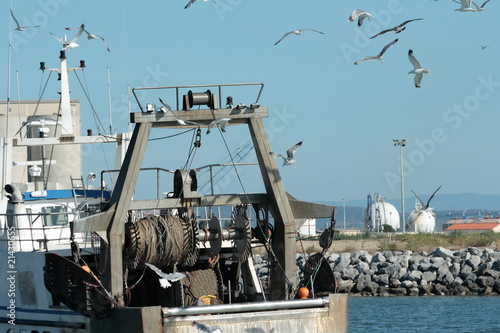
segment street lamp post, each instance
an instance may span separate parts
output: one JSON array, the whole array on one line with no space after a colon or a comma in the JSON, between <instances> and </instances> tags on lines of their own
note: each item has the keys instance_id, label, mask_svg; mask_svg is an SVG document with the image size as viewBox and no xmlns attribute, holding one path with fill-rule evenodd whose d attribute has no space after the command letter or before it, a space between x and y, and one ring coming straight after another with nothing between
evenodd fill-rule
<instances>
[{"instance_id":1,"label":"street lamp post","mask_svg":"<svg viewBox=\"0 0 500 333\"><path fill-rule=\"evenodd\" d=\"M345 203L346 199L344 198L342 198L343 204L343 217L344 229L346 229L346 212Z\"/></svg>"},{"instance_id":2,"label":"street lamp post","mask_svg":"<svg viewBox=\"0 0 500 333\"><path fill-rule=\"evenodd\" d=\"M404 234L406 230L405 214L404 197L404 185L403 164L403 148L406 144L406 140L405 139L401 140L395 140L394 138L393 143L394 141L394 146L399 146L400 148L400 165L401 185L401 196L402 216L402 230Z\"/></svg>"}]
</instances>

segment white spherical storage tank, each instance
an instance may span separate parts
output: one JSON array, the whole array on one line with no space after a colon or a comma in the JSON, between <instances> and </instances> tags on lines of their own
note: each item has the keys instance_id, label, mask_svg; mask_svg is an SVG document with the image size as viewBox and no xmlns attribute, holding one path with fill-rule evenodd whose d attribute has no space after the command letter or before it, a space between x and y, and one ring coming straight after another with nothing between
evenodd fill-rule
<instances>
[{"instance_id":1,"label":"white spherical storage tank","mask_svg":"<svg viewBox=\"0 0 500 333\"><path fill-rule=\"evenodd\" d=\"M396 208L392 204L385 202L383 198L377 193L375 193L374 198L374 202L369 204L365 210L365 220L368 221L367 226L369 231L373 231L378 232L383 231L383 225L390 225L396 232L400 227L400 216Z\"/></svg>"}]
</instances>

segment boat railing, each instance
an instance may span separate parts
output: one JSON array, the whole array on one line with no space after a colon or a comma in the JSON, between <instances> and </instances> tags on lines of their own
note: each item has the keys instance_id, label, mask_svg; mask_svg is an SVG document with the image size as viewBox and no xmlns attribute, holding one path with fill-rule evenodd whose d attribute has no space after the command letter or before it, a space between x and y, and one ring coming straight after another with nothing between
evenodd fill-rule
<instances>
[{"instance_id":1,"label":"boat railing","mask_svg":"<svg viewBox=\"0 0 500 333\"><path fill-rule=\"evenodd\" d=\"M141 110L141 112L145 112L137 94L136 91L147 90L160 90L175 89L176 106L176 110L180 110L180 106L179 102L181 101L180 90L186 90L196 88L217 88L218 94L218 100L219 106L226 104L226 103L222 104L222 89L225 87L231 87L254 86L260 86L260 89L255 100L254 105L258 105L260 97L262 93L264 87L263 83L258 82L256 83L245 83L223 84L192 85L176 86L145 87L141 87L133 88L132 92Z\"/></svg>"},{"instance_id":2,"label":"boat railing","mask_svg":"<svg viewBox=\"0 0 500 333\"><path fill-rule=\"evenodd\" d=\"M2 222L3 229L0 233L1 234L0 241L8 241L10 248L12 243L16 250L25 251L49 251L51 247L56 247L56 245L69 244L72 238L79 243L84 244L90 242L90 236L87 234L77 233L72 236L70 226L69 215L75 215L71 212L53 212L51 213L34 213L14 214L12 213L0 214L0 218ZM50 225L46 225L46 217L66 215L65 223ZM15 223L8 223L9 219L16 220L20 218L27 218L29 222L30 227L21 227L13 225ZM37 223L39 221L42 223Z\"/></svg>"},{"instance_id":3,"label":"boat railing","mask_svg":"<svg viewBox=\"0 0 500 333\"><path fill-rule=\"evenodd\" d=\"M164 172L173 174L176 172L175 171L167 169L156 167L151 167L149 168L141 168L140 171L156 171L156 199L160 199L161 197L160 187L161 181L160 176L161 172ZM114 170L105 170L101 171L100 178L101 176L101 184L103 184L104 175L107 173L116 173L120 172L119 168ZM104 201L104 189L105 188L101 187L101 201Z\"/></svg>"}]
</instances>

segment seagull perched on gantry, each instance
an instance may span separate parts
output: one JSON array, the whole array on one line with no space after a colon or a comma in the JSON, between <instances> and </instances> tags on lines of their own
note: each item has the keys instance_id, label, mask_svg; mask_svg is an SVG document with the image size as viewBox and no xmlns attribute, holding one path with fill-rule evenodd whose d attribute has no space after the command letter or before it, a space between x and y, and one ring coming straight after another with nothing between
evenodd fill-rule
<instances>
[{"instance_id":1,"label":"seagull perched on gantry","mask_svg":"<svg viewBox=\"0 0 500 333\"><path fill-rule=\"evenodd\" d=\"M15 17L13 12L11 8L10 11L11 15L17 26L17 28L15 28L15 30L20 31L24 31L25 29L32 28L36 28L40 27L40 25L32 26L21 26Z\"/></svg>"},{"instance_id":2,"label":"seagull perched on gantry","mask_svg":"<svg viewBox=\"0 0 500 333\"><path fill-rule=\"evenodd\" d=\"M55 35L51 33L52 36L58 40L63 44L63 50L65 50L69 51L73 48L81 46L76 43L76 42L84 30L84 24L83 24L77 29L79 29L75 36L73 37L71 41L67 41L66 36L64 39L60 38Z\"/></svg>"},{"instance_id":3,"label":"seagull perched on gantry","mask_svg":"<svg viewBox=\"0 0 500 333\"><path fill-rule=\"evenodd\" d=\"M223 132L227 131L225 130L226 126L231 119L232 118L219 118L210 122L209 126L208 126L206 134L209 134L214 126L218 124L222 132Z\"/></svg>"},{"instance_id":4,"label":"seagull perched on gantry","mask_svg":"<svg viewBox=\"0 0 500 333\"><path fill-rule=\"evenodd\" d=\"M422 86L420 86L423 76L423 74L430 75L430 71L427 69L423 68L419 61L417 60L413 54L413 51L410 49L408 53L409 61L413 64L414 68L413 70L408 73L409 74L415 74L414 81L415 86L416 88L420 88Z\"/></svg>"},{"instance_id":5,"label":"seagull perched on gantry","mask_svg":"<svg viewBox=\"0 0 500 333\"><path fill-rule=\"evenodd\" d=\"M191 6L191 4L195 3L195 2L199 0L190 0L184 8L185 9L186 9ZM216 3L215 0L211 0L215 3ZM202 0L205 1L209 1L207 0Z\"/></svg>"},{"instance_id":6,"label":"seagull perched on gantry","mask_svg":"<svg viewBox=\"0 0 500 333\"><path fill-rule=\"evenodd\" d=\"M417 18L419 19L413 19L405 21L397 26L394 27L389 29L384 30L375 35L369 38L372 39L387 32L391 31L394 31L395 33L399 33L406 29L405 25L410 22L418 20L422 20L422 18Z\"/></svg>"},{"instance_id":7,"label":"seagull perched on gantry","mask_svg":"<svg viewBox=\"0 0 500 333\"><path fill-rule=\"evenodd\" d=\"M289 149L287 151L287 158L282 155L274 152L269 152L270 155L275 158L279 158L279 157L283 158L283 165L281 166L285 166L289 165L293 168L294 168L294 164L297 160L294 160L294 154L297 149L301 146L303 142L301 140L300 142L296 144Z\"/></svg>"},{"instance_id":8,"label":"seagull perched on gantry","mask_svg":"<svg viewBox=\"0 0 500 333\"><path fill-rule=\"evenodd\" d=\"M365 11L356 9L358 10L354 10L348 19L349 22L351 22L357 19L358 19L357 25L360 26L361 26L365 18L369 19L367 20L371 20L370 18L374 16Z\"/></svg>"},{"instance_id":9,"label":"seagull perched on gantry","mask_svg":"<svg viewBox=\"0 0 500 333\"><path fill-rule=\"evenodd\" d=\"M398 39L396 39L394 40L385 46L379 54L375 56L368 56L361 59L355 62L354 65L358 65L363 62L365 61L372 60L380 60L383 64L383 56L385 52L386 52L388 48L398 42Z\"/></svg>"},{"instance_id":10,"label":"seagull perched on gantry","mask_svg":"<svg viewBox=\"0 0 500 333\"><path fill-rule=\"evenodd\" d=\"M276 45L281 42L284 38L292 34L299 35L301 35L301 32L304 31L312 31L320 34L324 34L325 33L312 29L296 29L298 30L294 30L286 33L273 45Z\"/></svg>"},{"instance_id":11,"label":"seagull perched on gantry","mask_svg":"<svg viewBox=\"0 0 500 333\"><path fill-rule=\"evenodd\" d=\"M208 333L222 333L222 331L218 325L209 326L199 322L193 321L193 326L194 326L200 331Z\"/></svg>"},{"instance_id":12,"label":"seagull perched on gantry","mask_svg":"<svg viewBox=\"0 0 500 333\"><path fill-rule=\"evenodd\" d=\"M87 34L87 38L90 39L100 39L102 40L107 51L110 52L110 50L105 40L102 36L96 35L89 32L85 29L83 31ZM81 27L67 27L66 30L71 30L78 29Z\"/></svg>"}]
</instances>

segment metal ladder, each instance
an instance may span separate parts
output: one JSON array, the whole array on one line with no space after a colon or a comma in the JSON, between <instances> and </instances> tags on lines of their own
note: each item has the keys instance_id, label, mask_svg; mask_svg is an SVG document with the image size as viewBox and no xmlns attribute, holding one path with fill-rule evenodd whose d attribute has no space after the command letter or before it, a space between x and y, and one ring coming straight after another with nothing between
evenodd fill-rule
<instances>
[{"instance_id":1,"label":"metal ladder","mask_svg":"<svg viewBox=\"0 0 500 333\"><path fill-rule=\"evenodd\" d=\"M75 206L75 210L79 219L80 213L83 209L87 203L87 190L84 183L83 178L82 176L73 178L74 177L70 175L72 190ZM81 207L80 207L77 198L84 198L85 200L81 203ZM83 195L79 194L77 194L77 190L83 190Z\"/></svg>"}]
</instances>

